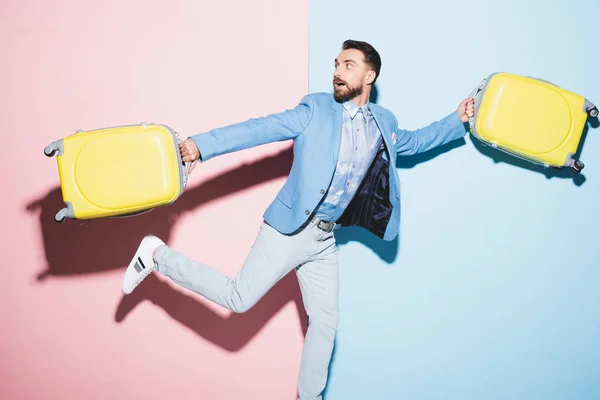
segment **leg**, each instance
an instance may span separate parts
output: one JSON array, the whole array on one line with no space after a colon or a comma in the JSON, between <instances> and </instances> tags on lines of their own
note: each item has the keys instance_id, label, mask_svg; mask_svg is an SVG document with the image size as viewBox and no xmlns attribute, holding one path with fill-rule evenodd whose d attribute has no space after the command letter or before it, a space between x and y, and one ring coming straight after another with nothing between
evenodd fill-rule
<instances>
[{"instance_id":1,"label":"leg","mask_svg":"<svg viewBox=\"0 0 600 400\"><path fill-rule=\"evenodd\" d=\"M320 239L320 250L309 261L298 268L297 272L304 303L309 319L308 327L301 362L298 387L300 400L320 400L327 381L329 366L337 330L339 310L338 305L338 268L337 249L333 233L324 233Z\"/></svg>"},{"instance_id":2,"label":"leg","mask_svg":"<svg viewBox=\"0 0 600 400\"><path fill-rule=\"evenodd\" d=\"M154 261L156 265L156 271L168 277L180 286L195 292L216 303L234 312L244 312L251 308L274 285L290 271L303 262L307 253L305 246L306 234L302 231L295 235L283 235L267 224L263 222L256 240L238 275L233 280L207 265L191 260L188 256L165 245L155 246Z\"/></svg>"}]
</instances>

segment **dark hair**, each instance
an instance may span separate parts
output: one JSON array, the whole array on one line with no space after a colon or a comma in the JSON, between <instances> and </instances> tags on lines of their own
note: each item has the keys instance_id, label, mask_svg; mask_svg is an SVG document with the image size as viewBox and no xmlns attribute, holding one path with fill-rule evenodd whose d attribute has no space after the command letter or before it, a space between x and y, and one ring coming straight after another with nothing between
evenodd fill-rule
<instances>
[{"instance_id":1,"label":"dark hair","mask_svg":"<svg viewBox=\"0 0 600 400\"><path fill-rule=\"evenodd\" d=\"M342 50L355 49L360 51L363 53L364 61L371 68L375 71L376 75L373 83L373 85L379 76L381 68L381 59L379 54L372 45L366 42L360 41L351 40L347 40L343 43Z\"/></svg>"}]
</instances>

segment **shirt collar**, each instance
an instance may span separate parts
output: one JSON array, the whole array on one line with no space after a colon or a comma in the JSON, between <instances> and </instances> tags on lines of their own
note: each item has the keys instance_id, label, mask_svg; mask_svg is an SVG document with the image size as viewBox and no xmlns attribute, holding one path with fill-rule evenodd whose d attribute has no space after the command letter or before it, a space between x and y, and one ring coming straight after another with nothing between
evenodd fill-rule
<instances>
[{"instance_id":1,"label":"shirt collar","mask_svg":"<svg viewBox=\"0 0 600 400\"><path fill-rule=\"evenodd\" d=\"M360 107L356 104L350 100L349 100L345 102L344 101L343 106L349 114L352 119L355 117L361 107ZM369 101L362 107L362 111L365 117L366 117L371 114L370 113L370 103Z\"/></svg>"}]
</instances>

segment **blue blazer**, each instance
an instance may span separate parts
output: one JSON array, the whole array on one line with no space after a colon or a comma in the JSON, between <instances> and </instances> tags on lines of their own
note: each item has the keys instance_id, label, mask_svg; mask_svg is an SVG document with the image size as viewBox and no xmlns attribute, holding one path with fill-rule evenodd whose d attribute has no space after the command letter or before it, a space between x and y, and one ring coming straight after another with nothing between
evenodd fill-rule
<instances>
[{"instance_id":1,"label":"blue blazer","mask_svg":"<svg viewBox=\"0 0 600 400\"><path fill-rule=\"evenodd\" d=\"M266 222L282 233L287 234L294 232L303 225L319 204L328 188L336 166L341 141L343 112L342 105L334 100L333 94L318 93L305 96L295 108L213 130L192 136L201 154L200 162L205 162L217 156L276 141L293 140L294 159L288 178L263 215ZM370 231L384 240L391 241L397 236L400 223L400 183L396 167L396 157L421 153L464 136L467 131L457 112L451 114L423 128L412 131L399 129L397 119L391 111L372 103L371 110L383 136L384 149L379 151L352 201L338 222L343 226L358 225Z\"/></svg>"}]
</instances>

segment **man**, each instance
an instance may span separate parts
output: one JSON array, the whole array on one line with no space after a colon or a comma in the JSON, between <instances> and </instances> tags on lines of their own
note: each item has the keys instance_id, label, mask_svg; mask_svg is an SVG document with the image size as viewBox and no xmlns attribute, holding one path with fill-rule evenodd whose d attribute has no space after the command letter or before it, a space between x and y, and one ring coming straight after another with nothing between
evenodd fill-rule
<instances>
[{"instance_id":1,"label":"man","mask_svg":"<svg viewBox=\"0 0 600 400\"><path fill-rule=\"evenodd\" d=\"M321 93L308 95L293 109L221 128L190 137L179 146L185 162L205 162L216 156L276 141L294 140L294 159L288 179L265 212L258 236L238 275L231 278L170 248L159 238L149 235L142 240L123 278L123 292L128 295L151 271L157 271L182 286L234 312L244 312L251 308L263 295L291 270L296 271L309 320L298 380L299 400L321 399L327 376L338 323L338 266L336 242L333 230L337 226L359 225L387 241L395 238L399 229L400 203L399 180L395 166L397 155L410 155L424 152L464 136L466 132L464 124L473 114L473 100L469 98L461 102L456 112L424 128L414 131L401 130L393 113L368 101L372 87L380 74L381 58L369 43L347 40L335 61L334 95Z\"/></svg>"}]
</instances>

